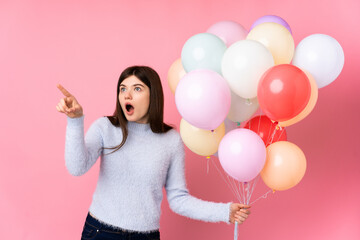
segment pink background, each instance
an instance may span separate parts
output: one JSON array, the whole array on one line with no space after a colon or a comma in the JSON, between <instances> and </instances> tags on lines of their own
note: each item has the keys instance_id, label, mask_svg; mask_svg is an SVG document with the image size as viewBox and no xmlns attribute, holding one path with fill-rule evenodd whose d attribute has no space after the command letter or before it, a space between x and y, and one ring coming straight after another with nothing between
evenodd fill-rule
<instances>
[{"instance_id":1,"label":"pink background","mask_svg":"<svg viewBox=\"0 0 360 240\"><path fill-rule=\"evenodd\" d=\"M345 52L345 63L343 71L337 80L327 87L320 89L318 102L312 114L300 123L287 128L288 140L299 146L307 157L308 167L304 178L298 186L287 191L277 192L255 203L250 218L239 229L239 239L360 239L360 185L359 140L360 128L357 122L360 118L359 45L360 0L322 1L311 0L295 1L236 0L130 1L90 1L0 0L0 101L1 105L0 144L2 153L0 175L0 239L79 239L97 179L98 164L82 177L73 177L66 171L64 163L64 141L66 122L65 117L56 111L55 106L62 96L55 86L60 82L73 93L84 107L86 130L96 118L112 114L115 106L115 90L118 76L125 67L135 64L150 65L158 71L164 84L166 121L179 126L180 118L166 80L168 68L180 55L182 46L190 36L205 31L213 23L223 20L232 20L238 22L248 29L257 18L267 14L275 14L285 19L292 28L295 44L308 35L318 33L330 35L338 40ZM161 231L162 239L233 239L233 225L198 222L173 214L164 200L162 206ZM227 202L236 200L212 164L207 174L207 161L187 150L186 167L188 186L193 195L206 200ZM261 182L255 190L254 199L268 190Z\"/></svg>"}]
</instances>

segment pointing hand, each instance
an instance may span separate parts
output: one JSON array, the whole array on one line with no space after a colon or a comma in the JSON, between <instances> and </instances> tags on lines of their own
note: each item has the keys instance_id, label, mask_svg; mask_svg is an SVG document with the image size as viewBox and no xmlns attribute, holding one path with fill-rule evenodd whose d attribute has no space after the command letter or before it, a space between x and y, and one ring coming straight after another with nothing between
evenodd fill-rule
<instances>
[{"instance_id":1,"label":"pointing hand","mask_svg":"<svg viewBox=\"0 0 360 240\"><path fill-rule=\"evenodd\" d=\"M73 95L68 92L62 85L58 84L57 87L63 94L65 97L61 99L60 100L56 107L57 111L58 111L67 115L68 117L73 118L77 118L83 116L83 110L81 106Z\"/></svg>"}]
</instances>

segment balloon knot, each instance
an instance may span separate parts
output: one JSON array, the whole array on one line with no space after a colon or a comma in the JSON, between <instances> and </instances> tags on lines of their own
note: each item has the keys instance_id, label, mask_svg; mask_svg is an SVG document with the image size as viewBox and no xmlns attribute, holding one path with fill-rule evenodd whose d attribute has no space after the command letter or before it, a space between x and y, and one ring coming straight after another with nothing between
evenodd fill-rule
<instances>
[{"instance_id":1,"label":"balloon knot","mask_svg":"<svg viewBox=\"0 0 360 240\"><path fill-rule=\"evenodd\" d=\"M207 159L210 159L210 156L206 156Z\"/></svg>"},{"instance_id":2,"label":"balloon knot","mask_svg":"<svg viewBox=\"0 0 360 240\"><path fill-rule=\"evenodd\" d=\"M273 188L273 191L272 189L274 195L275 191Z\"/></svg>"},{"instance_id":3,"label":"balloon knot","mask_svg":"<svg viewBox=\"0 0 360 240\"><path fill-rule=\"evenodd\" d=\"M211 132L214 132L214 130L211 130Z\"/></svg>"},{"instance_id":4,"label":"balloon knot","mask_svg":"<svg viewBox=\"0 0 360 240\"><path fill-rule=\"evenodd\" d=\"M241 124L240 122L237 122L237 123L238 128Z\"/></svg>"}]
</instances>

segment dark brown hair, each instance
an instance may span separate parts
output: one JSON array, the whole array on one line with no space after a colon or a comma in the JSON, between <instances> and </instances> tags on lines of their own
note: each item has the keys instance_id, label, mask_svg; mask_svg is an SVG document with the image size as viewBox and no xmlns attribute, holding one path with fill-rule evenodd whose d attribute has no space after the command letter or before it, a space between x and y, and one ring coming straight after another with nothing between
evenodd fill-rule
<instances>
[{"instance_id":1,"label":"dark brown hair","mask_svg":"<svg viewBox=\"0 0 360 240\"><path fill-rule=\"evenodd\" d=\"M110 121L113 125L122 129L123 137L122 141L118 146L106 148L104 149L113 149L112 153L120 149L125 143L128 135L127 120L122 109L120 104L119 99L120 84L127 78L131 76L135 76L145 84L147 85L150 91L150 102L148 112L149 117L148 119L152 132L157 133L164 133L172 129L172 127L164 123L163 120L164 100L163 91L160 78L156 71L149 67L145 66L132 66L125 69L121 74L119 78L117 86L116 103L116 108L114 114L111 116L107 116Z\"/></svg>"}]
</instances>

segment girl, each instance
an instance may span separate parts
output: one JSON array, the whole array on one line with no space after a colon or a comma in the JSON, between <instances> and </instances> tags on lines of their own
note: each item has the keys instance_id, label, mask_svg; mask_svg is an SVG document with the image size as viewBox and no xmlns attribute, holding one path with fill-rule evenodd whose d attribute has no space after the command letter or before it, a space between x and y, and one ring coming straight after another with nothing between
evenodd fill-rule
<instances>
[{"instance_id":1,"label":"girl","mask_svg":"<svg viewBox=\"0 0 360 240\"><path fill-rule=\"evenodd\" d=\"M100 156L101 160L98 182L84 226L81 239L160 239L159 224L161 203L163 196L161 188L165 187L166 193L170 208L177 213L194 219L211 222L235 222L242 223L249 216L248 206L236 203L216 203L204 201L191 196L187 190L184 173L184 149L182 141L177 131L163 122L163 93L160 78L154 70L145 66L134 66L126 69L121 73L117 86L116 107L113 116L103 117L95 121L88 130L84 139L84 123L83 109L74 96L59 84L58 88L65 96L56 107L58 111L67 115L67 124L65 150L65 160L67 168L71 175L79 176L87 172Z\"/></svg>"}]
</instances>

